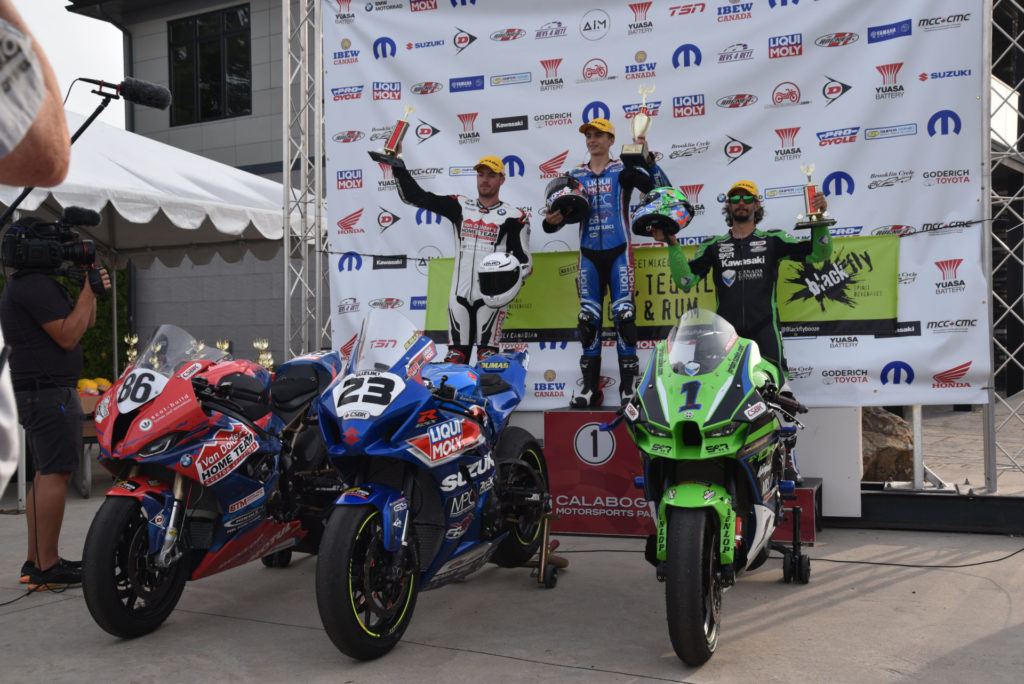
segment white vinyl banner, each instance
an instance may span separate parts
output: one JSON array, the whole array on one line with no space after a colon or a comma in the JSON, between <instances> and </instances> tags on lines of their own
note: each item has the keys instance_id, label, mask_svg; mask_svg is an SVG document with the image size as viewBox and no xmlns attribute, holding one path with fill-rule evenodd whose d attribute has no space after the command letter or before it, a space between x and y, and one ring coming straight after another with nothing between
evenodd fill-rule
<instances>
[{"instance_id":1,"label":"white vinyl banner","mask_svg":"<svg viewBox=\"0 0 1024 684\"><path fill-rule=\"evenodd\" d=\"M688 244L726 231L718 196L739 179L753 180L763 196L765 218L758 228L791 230L803 207L801 165L814 164L812 177L828 197L835 237L899 234L898 322L891 334L800 337L799 326L788 331L785 344L794 392L808 406L984 403L991 366L986 273L982 272L984 179L983 152L988 115L982 108L983 89L989 86L982 46L986 20L982 0L735 0L683 1L417 0L324 0L323 7L324 92L333 340L343 353L349 350L369 307L397 307L419 326L424 323L429 259L455 256L455 235L437 216L401 202L390 170L368 158L412 106L402 158L418 183L432 193L476 196L474 164L485 154L503 159L507 178L500 195L531 217L533 253L579 249L577 224L548 235L539 228L548 180L588 159L579 125L595 117L608 117L618 132L613 151L631 141L630 122L643 100L640 88L654 89L645 100L653 121L647 137L669 179L689 196L698 216L680 236ZM524 409L564 408L579 382L578 342L529 343L531 363ZM606 342L603 367L607 398L618 397L615 349ZM550 307L577 308L577 301L550 301ZM641 364L654 342L640 341ZM654 244L634 236L634 246Z\"/></svg>"}]
</instances>

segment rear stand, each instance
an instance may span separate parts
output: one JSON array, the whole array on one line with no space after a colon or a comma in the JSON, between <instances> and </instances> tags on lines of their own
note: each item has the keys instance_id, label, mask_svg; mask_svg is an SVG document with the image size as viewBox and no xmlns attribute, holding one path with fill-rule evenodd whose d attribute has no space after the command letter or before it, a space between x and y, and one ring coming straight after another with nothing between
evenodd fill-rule
<instances>
[{"instance_id":1,"label":"rear stand","mask_svg":"<svg viewBox=\"0 0 1024 684\"><path fill-rule=\"evenodd\" d=\"M802 548L800 528L800 521L802 509L798 504L788 508L783 508L781 512L792 516L792 540L790 545L774 540L770 541L770 548L782 553L783 582L791 583L794 579L800 583L807 584L810 578L810 559L808 555L802 553ZM787 494L782 497L784 501L791 501L797 498L795 494Z\"/></svg>"},{"instance_id":2,"label":"rear stand","mask_svg":"<svg viewBox=\"0 0 1024 684\"><path fill-rule=\"evenodd\" d=\"M524 566L536 569L530 575L538 578L538 582L546 588L553 588L557 583L558 570L568 567L568 560L563 557L554 555L554 551L559 547L559 541L550 539L550 522L553 516L549 513L545 513L542 524L542 542L538 554L538 559L527 561Z\"/></svg>"}]
</instances>

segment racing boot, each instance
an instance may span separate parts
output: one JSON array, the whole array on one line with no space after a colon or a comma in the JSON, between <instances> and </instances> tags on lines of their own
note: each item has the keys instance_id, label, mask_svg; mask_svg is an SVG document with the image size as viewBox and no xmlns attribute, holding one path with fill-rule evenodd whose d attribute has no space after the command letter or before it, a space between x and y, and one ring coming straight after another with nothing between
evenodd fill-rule
<instances>
[{"instance_id":1,"label":"racing boot","mask_svg":"<svg viewBox=\"0 0 1024 684\"><path fill-rule=\"evenodd\" d=\"M465 347L461 346L450 345L443 362L449 363L464 364L468 363L470 350Z\"/></svg>"},{"instance_id":2,"label":"racing boot","mask_svg":"<svg viewBox=\"0 0 1024 684\"><path fill-rule=\"evenodd\" d=\"M796 426L785 426L781 428L782 436L781 440L784 448L785 456L783 479L792 481L798 486L803 484L803 479L800 473L795 460Z\"/></svg>"},{"instance_id":3,"label":"racing boot","mask_svg":"<svg viewBox=\"0 0 1024 684\"><path fill-rule=\"evenodd\" d=\"M631 399L636 390L636 384L638 380L639 368L639 358L635 355L620 355L618 359L620 378L620 401L623 406Z\"/></svg>"},{"instance_id":4,"label":"racing boot","mask_svg":"<svg viewBox=\"0 0 1024 684\"><path fill-rule=\"evenodd\" d=\"M600 378L601 356L580 356L580 365L583 385L580 392L572 397L569 407L580 409L600 406L603 402L603 393L600 387Z\"/></svg>"}]
</instances>

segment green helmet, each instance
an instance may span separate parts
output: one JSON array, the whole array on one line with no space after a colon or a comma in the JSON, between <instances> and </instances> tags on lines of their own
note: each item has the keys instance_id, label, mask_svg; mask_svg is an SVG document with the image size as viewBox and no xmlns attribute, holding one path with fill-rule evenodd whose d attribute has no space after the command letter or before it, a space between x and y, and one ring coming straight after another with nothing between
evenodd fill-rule
<instances>
[{"instance_id":1,"label":"green helmet","mask_svg":"<svg viewBox=\"0 0 1024 684\"><path fill-rule=\"evenodd\" d=\"M693 217L694 210L684 193L674 187L660 187L652 190L644 197L640 205L631 215L631 227L633 233L642 236L651 236L653 229L657 228L667 235L673 235L689 224Z\"/></svg>"}]
</instances>

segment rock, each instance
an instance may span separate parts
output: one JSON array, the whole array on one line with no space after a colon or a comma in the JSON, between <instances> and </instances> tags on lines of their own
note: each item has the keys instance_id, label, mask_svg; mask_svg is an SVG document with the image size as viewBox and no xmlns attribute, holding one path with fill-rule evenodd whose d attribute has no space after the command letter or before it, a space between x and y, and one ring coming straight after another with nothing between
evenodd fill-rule
<instances>
[{"instance_id":1,"label":"rock","mask_svg":"<svg viewBox=\"0 0 1024 684\"><path fill-rule=\"evenodd\" d=\"M913 479L913 435L911 426L906 420L880 407L862 407L862 480L882 482L889 480L908 481Z\"/></svg>"}]
</instances>

